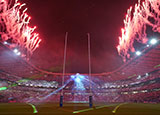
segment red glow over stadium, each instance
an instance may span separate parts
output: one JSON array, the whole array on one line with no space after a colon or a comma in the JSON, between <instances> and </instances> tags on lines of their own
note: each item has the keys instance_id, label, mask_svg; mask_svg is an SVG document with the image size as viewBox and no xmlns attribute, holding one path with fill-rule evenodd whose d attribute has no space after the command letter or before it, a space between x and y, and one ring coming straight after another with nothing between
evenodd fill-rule
<instances>
[{"instance_id":1,"label":"red glow over stadium","mask_svg":"<svg viewBox=\"0 0 160 115\"><path fill-rule=\"evenodd\" d=\"M160 100L160 0L138 0L134 7L131 6L127 11L124 21L124 27L120 29L121 18L126 9L136 1L129 3L133 0L103 1L86 0L85 2L72 0L71 2L64 0L60 1L52 0L43 1L37 0L33 1L29 0L22 4L17 0L0 0L0 114L46 114L61 114L65 115L78 114L96 115L94 114L109 115L117 114L122 115L126 114L133 115L140 115L144 114L151 115L158 115L160 112L159 106ZM32 15L33 22L30 22L31 18L27 12ZM25 5L32 10L24 8ZM116 40L119 33L121 36ZM39 25L33 27L32 24ZM40 44L42 38L44 42ZM116 48L116 44L119 44ZM121 58L121 64L119 61ZM38 10L43 8L43 10ZM121 12L120 14L116 12Z\"/></svg>"}]
</instances>

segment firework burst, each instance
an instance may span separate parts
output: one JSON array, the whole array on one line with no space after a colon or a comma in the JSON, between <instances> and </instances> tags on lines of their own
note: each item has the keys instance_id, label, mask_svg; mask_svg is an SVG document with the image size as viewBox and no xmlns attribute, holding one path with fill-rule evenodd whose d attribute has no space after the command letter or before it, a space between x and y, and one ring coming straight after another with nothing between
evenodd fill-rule
<instances>
[{"instance_id":1,"label":"firework burst","mask_svg":"<svg viewBox=\"0 0 160 115\"><path fill-rule=\"evenodd\" d=\"M33 31L37 28L35 27L30 27L29 24L31 17L26 13L27 9L28 8L24 8L25 4L26 3L22 4L18 2L20 1L16 0L8 0L10 1L4 0L0 0L0 28L1 42L4 42L11 41L11 44L8 46L11 48L16 48L18 47L21 52L25 55L32 55L35 50L39 47L39 43L41 42L41 39L39 39L39 35Z\"/></svg>"},{"instance_id":2,"label":"firework burst","mask_svg":"<svg viewBox=\"0 0 160 115\"><path fill-rule=\"evenodd\" d=\"M117 47L117 49L119 53L123 58L124 62L125 60L130 58L130 56L129 52L135 52L135 49L133 45L134 43L134 41L136 41L143 44L146 44L148 40L146 31L147 27L148 26L152 27L153 32L159 32L160 34L160 0L146 0L142 2L143 1L139 0L137 4L136 3L134 7L130 7L127 12L126 16L124 20L124 28L121 29L122 33L122 35L123 36L119 37L119 44Z\"/></svg>"}]
</instances>

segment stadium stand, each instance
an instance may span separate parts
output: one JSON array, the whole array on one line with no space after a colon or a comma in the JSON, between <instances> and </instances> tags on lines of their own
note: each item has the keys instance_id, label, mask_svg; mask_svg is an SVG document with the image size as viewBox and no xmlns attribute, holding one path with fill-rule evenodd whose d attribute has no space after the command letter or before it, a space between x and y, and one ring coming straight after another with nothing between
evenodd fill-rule
<instances>
[{"instance_id":1,"label":"stadium stand","mask_svg":"<svg viewBox=\"0 0 160 115\"><path fill-rule=\"evenodd\" d=\"M92 74L91 80L97 87L92 86L93 100L96 102L126 102L159 102L160 98L159 99L159 94L160 70L159 66L160 62L159 53L160 49L160 45L156 45L158 46L150 47L144 50L143 55L133 58L116 70L112 72L108 73ZM9 88L1 93L1 102L13 102L13 100L17 102L35 101L40 101L44 97L55 91L59 90L62 86L62 73L48 73L40 70L31 65L25 60L21 57L17 56L9 49L2 44L0 46L0 77L1 81L5 82L7 85L2 85ZM73 90L74 84L72 80L68 85L64 87L64 101L83 102L88 102L88 97L90 94L88 84L87 86L84 82L85 92L80 90L77 91ZM55 92L52 96L42 101L58 101L57 98L59 98L60 94L59 92ZM65 82L70 79L71 73L67 73L65 77ZM83 74L86 75L88 74Z\"/></svg>"}]
</instances>

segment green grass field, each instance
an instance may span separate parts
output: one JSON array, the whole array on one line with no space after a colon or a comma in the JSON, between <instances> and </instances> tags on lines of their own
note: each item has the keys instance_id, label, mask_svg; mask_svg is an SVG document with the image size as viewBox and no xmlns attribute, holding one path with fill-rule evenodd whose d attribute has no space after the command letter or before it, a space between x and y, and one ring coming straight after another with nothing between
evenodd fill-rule
<instances>
[{"instance_id":1,"label":"green grass field","mask_svg":"<svg viewBox=\"0 0 160 115\"><path fill-rule=\"evenodd\" d=\"M89 109L88 104L74 104L68 103L64 104L64 107L60 108L58 104L47 103L45 104L34 104L16 103L1 103L0 106L0 115L8 115L6 114L13 115L30 115L34 114L41 115L72 115L76 114L85 115L160 115L160 104L133 104L129 103L115 104L109 104L104 105L100 104L94 105L94 107Z\"/></svg>"}]
</instances>

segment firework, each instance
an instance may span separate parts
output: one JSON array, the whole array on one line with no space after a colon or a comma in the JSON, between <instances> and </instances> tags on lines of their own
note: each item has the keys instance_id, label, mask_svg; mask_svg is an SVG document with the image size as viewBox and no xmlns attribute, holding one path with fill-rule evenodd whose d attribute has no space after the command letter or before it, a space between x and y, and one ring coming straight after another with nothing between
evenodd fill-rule
<instances>
[{"instance_id":1,"label":"firework","mask_svg":"<svg viewBox=\"0 0 160 115\"><path fill-rule=\"evenodd\" d=\"M152 27L153 32L159 32L160 34L160 0L146 0L142 2L143 1L139 0L137 4L136 3L134 7L130 7L127 12L126 16L124 20L124 28L121 29L122 33L122 35L123 36L119 37L119 44L117 47L117 49L119 53L123 58L124 62L125 60L130 58L130 56L129 52L135 52L135 49L133 45L134 41L136 41L143 44L146 44L148 40L146 31L147 27L148 26Z\"/></svg>"},{"instance_id":2,"label":"firework","mask_svg":"<svg viewBox=\"0 0 160 115\"><path fill-rule=\"evenodd\" d=\"M42 41L39 39L39 35L33 31L37 28L35 27L30 27L29 24L31 17L26 13L27 9L28 8L24 8L25 4L26 3L22 4L18 2L20 1L16 0L9 0L11 1L5 0L0 0L0 29L1 41L4 42L8 41L9 40L11 41L10 48L16 48L18 47L20 51L27 55L27 54L32 55L32 53L39 47L39 43Z\"/></svg>"}]
</instances>

